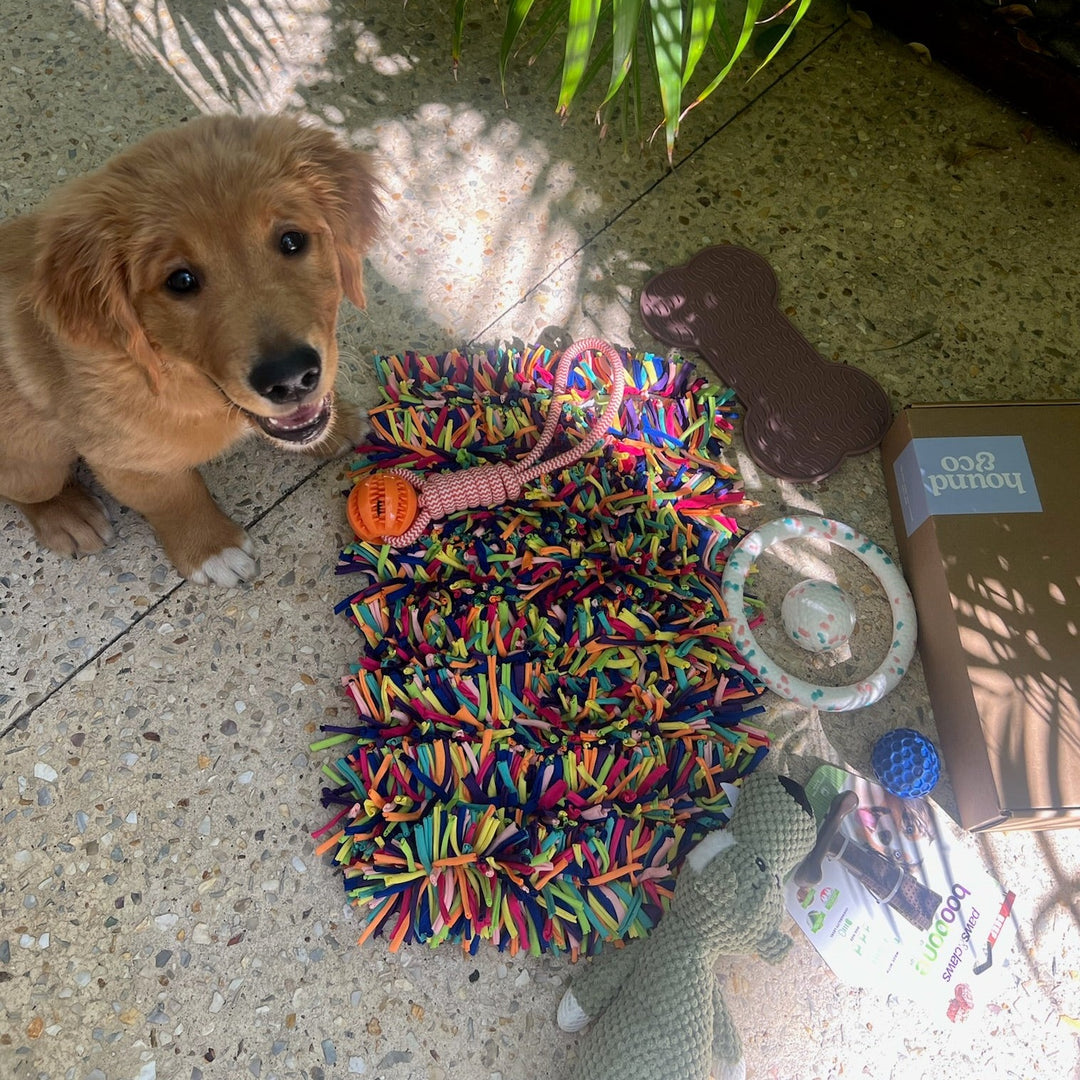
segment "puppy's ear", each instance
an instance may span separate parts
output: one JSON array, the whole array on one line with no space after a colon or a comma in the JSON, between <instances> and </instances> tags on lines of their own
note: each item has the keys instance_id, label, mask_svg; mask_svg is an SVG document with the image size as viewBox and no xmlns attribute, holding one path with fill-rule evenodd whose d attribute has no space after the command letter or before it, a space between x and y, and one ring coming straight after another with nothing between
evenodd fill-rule
<instances>
[{"instance_id":1,"label":"puppy's ear","mask_svg":"<svg viewBox=\"0 0 1080 1080\"><path fill-rule=\"evenodd\" d=\"M31 289L35 313L60 336L79 346L123 352L144 369L152 390L158 392L162 370L161 358L147 337L132 303L130 279L122 230L110 218L110 214L93 195L76 189L67 198L65 193L42 211Z\"/></svg>"},{"instance_id":2,"label":"puppy's ear","mask_svg":"<svg viewBox=\"0 0 1080 1080\"><path fill-rule=\"evenodd\" d=\"M319 201L330 225L339 261L344 292L359 309L365 306L362 265L363 257L378 231L382 215L379 188L367 155L347 149L330 133L315 128L299 127L295 139L300 162L300 170L308 190Z\"/></svg>"}]
</instances>

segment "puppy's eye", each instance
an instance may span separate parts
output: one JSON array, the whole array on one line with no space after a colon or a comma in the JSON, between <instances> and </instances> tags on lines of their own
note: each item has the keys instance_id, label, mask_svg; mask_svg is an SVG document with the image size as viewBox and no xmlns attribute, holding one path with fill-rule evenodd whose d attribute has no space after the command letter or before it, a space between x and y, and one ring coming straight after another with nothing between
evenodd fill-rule
<instances>
[{"instance_id":1,"label":"puppy's eye","mask_svg":"<svg viewBox=\"0 0 1080 1080\"><path fill-rule=\"evenodd\" d=\"M758 856L755 861L758 868L763 874L769 870L765 861L762 857Z\"/></svg>"},{"instance_id":2,"label":"puppy's eye","mask_svg":"<svg viewBox=\"0 0 1080 1080\"><path fill-rule=\"evenodd\" d=\"M169 291L178 294L188 294L196 292L200 287L198 279L195 274L185 267L175 271L166 279L165 286Z\"/></svg>"},{"instance_id":3,"label":"puppy's eye","mask_svg":"<svg viewBox=\"0 0 1080 1080\"><path fill-rule=\"evenodd\" d=\"M282 234L279 242L279 246L282 253L289 256L296 255L302 252L306 246L307 242L307 236L303 233L295 230L291 230Z\"/></svg>"}]
</instances>

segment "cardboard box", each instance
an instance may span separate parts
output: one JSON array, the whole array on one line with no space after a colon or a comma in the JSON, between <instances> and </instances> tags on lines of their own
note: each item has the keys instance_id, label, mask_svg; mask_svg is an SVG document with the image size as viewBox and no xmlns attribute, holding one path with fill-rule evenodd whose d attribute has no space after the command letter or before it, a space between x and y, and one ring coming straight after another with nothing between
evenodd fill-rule
<instances>
[{"instance_id":1,"label":"cardboard box","mask_svg":"<svg viewBox=\"0 0 1080 1080\"><path fill-rule=\"evenodd\" d=\"M899 414L882 445L884 469L903 568L914 595L919 621L919 646L942 750L954 788L962 824L968 829L1051 828L1080 824L1080 402L1019 404L912 405Z\"/></svg>"}]
</instances>

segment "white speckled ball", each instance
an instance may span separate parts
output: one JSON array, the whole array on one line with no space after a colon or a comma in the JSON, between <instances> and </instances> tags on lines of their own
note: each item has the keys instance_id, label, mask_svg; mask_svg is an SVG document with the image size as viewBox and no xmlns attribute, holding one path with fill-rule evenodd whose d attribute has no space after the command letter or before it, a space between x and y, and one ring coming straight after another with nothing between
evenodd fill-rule
<instances>
[{"instance_id":1,"label":"white speckled ball","mask_svg":"<svg viewBox=\"0 0 1080 1080\"><path fill-rule=\"evenodd\" d=\"M848 642L856 621L855 607L847 594L837 585L819 579L808 579L794 586L783 599L781 610L782 620L786 631L793 640L809 651L818 653L839 648Z\"/></svg>"}]
</instances>

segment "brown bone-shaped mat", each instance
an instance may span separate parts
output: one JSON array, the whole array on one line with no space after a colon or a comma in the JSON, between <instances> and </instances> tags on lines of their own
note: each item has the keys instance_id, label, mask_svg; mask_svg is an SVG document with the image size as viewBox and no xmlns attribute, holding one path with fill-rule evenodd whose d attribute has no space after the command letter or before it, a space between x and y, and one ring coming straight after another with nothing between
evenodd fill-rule
<instances>
[{"instance_id":1,"label":"brown bone-shaped mat","mask_svg":"<svg viewBox=\"0 0 1080 1080\"><path fill-rule=\"evenodd\" d=\"M746 408L742 432L752 459L769 474L782 479L803 482L820 480L837 469L845 457L867 451L880 444L892 417L887 394L873 378L861 370L824 360L778 308L778 282L768 263L754 252L737 246L722 245L704 249L685 265L662 272L645 284L640 301L645 328L660 341L699 353L737 394Z\"/></svg>"}]
</instances>

